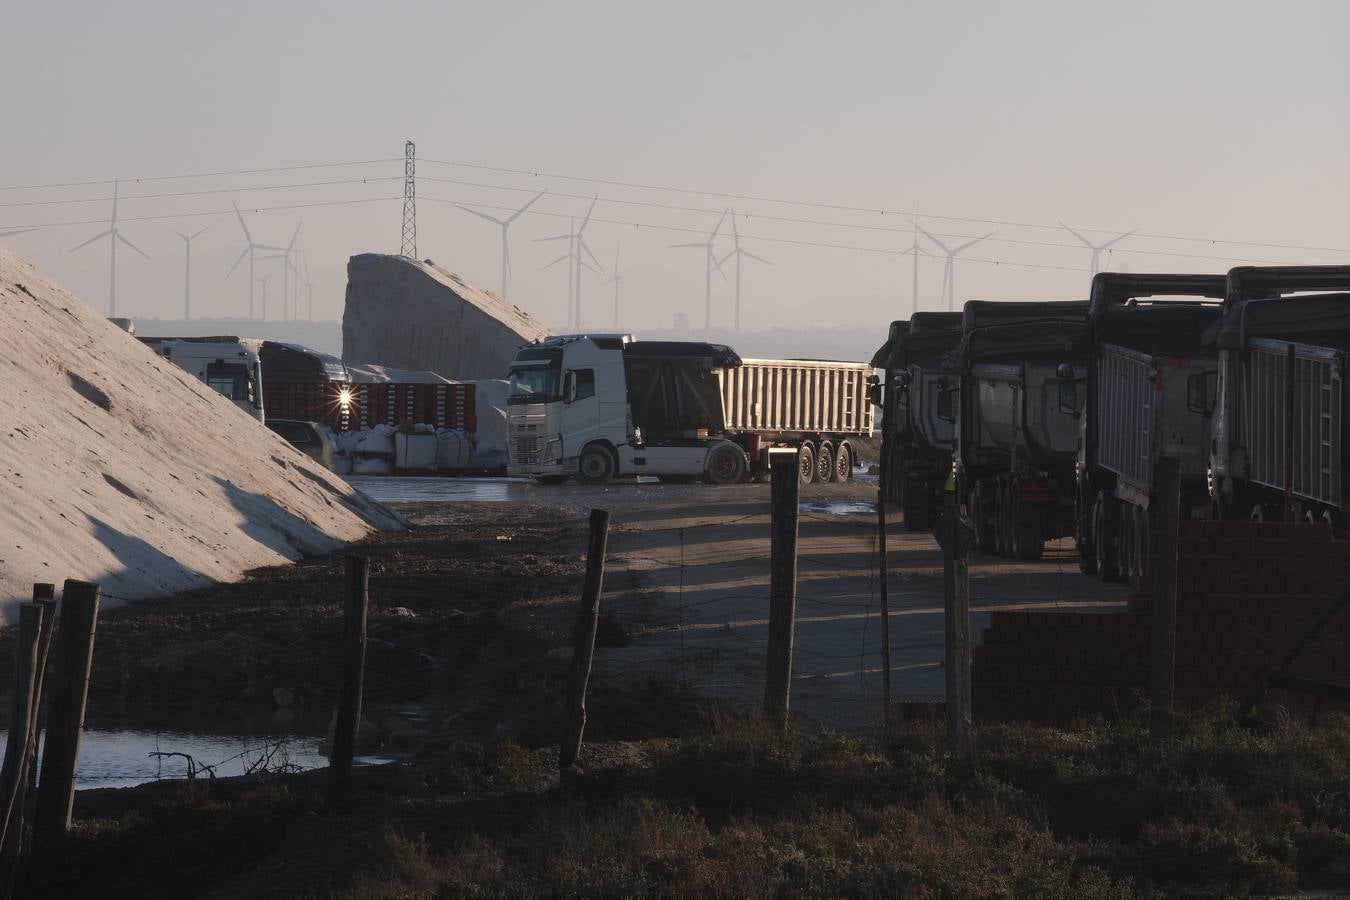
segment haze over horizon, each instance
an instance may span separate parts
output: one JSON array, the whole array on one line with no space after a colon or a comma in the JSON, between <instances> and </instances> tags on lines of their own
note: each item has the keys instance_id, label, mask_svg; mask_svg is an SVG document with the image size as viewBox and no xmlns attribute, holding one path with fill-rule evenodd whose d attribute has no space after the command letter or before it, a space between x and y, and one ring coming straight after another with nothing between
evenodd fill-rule
<instances>
[{"instance_id":1,"label":"haze over horizon","mask_svg":"<svg viewBox=\"0 0 1350 900\"><path fill-rule=\"evenodd\" d=\"M585 324L609 328L614 295L604 283L620 242L625 330L667 329L678 312L699 332L704 318L704 253L668 245L702 242L727 206L735 206L744 247L774 264L743 263L744 328L876 327L908 313L911 293L911 218L951 246L995 231L956 263L957 298L1068 299L1085 293L1091 253L1056 222L1071 224L1096 244L1137 229L1102 255L1103 266L1136 271L1222 271L1241 262L1346 262L1350 231L1343 150L1350 142L1350 61L1337 45L1350 28L1350 5L1329 0L1164 3L898 4L840 9L802 3L657 6L584 2L566 7L312 4L205 7L136 1L80 11L30 4L10 11L0 150L0 229L49 226L2 240L102 311L107 311L107 240L69 252L107 227L112 184L118 178L123 235L153 258L118 250L119 315L177 318L182 312L183 242L167 229L208 230L193 246L193 311L201 317L236 317L247 311L247 260L222 284L244 241L229 204L237 201L257 242L285 246L298 222L314 285L315 319L340 318L349 255L399 251L404 139L418 144L418 254L494 292L500 283L500 230L449 201L504 217L546 187L549 192L512 226L510 300L555 329L566 324L567 263L538 271L566 247L537 240L562 233L599 196L586 239L607 272L585 275ZM920 235L920 308L941 309L942 251ZM730 326L735 261L726 263L727 282L714 275L714 327ZM163 176L265 169L274 171L170 179ZM268 284L274 318L282 275ZM733 249L724 224L718 256Z\"/></svg>"}]
</instances>

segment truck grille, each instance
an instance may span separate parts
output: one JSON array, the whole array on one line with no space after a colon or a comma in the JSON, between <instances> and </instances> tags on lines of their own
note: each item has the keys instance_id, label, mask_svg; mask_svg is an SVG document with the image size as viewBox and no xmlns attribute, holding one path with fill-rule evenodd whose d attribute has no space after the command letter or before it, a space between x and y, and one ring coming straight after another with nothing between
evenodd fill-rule
<instances>
[{"instance_id":1,"label":"truck grille","mask_svg":"<svg viewBox=\"0 0 1350 900\"><path fill-rule=\"evenodd\" d=\"M542 452L539 437L512 437L511 442L511 459L515 465L538 465L542 460Z\"/></svg>"}]
</instances>

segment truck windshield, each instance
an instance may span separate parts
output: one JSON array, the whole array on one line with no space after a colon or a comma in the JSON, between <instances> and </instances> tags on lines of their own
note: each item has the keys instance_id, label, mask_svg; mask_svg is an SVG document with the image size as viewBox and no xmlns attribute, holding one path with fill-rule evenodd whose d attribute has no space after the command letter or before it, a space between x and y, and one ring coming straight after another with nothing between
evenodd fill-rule
<instances>
[{"instance_id":1,"label":"truck windshield","mask_svg":"<svg viewBox=\"0 0 1350 900\"><path fill-rule=\"evenodd\" d=\"M245 364L216 362L207 365L207 383L209 387L233 401L246 403L250 406L254 405L256 395L252 368Z\"/></svg>"},{"instance_id":2,"label":"truck windshield","mask_svg":"<svg viewBox=\"0 0 1350 900\"><path fill-rule=\"evenodd\" d=\"M561 370L561 353L557 350L538 348L528 348L520 351L512 364L509 377L508 404L521 404L550 402L559 399L559 390Z\"/></svg>"}]
</instances>

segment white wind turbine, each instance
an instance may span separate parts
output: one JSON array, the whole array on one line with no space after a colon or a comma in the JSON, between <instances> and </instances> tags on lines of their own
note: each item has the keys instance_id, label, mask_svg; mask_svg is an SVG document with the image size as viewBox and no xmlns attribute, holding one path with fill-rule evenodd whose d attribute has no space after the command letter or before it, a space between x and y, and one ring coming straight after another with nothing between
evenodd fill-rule
<instances>
[{"instance_id":1,"label":"white wind turbine","mask_svg":"<svg viewBox=\"0 0 1350 900\"><path fill-rule=\"evenodd\" d=\"M501 229L501 291L500 296L505 300L508 280L511 273L508 236L508 231L511 224L524 213L547 192L547 189L540 192L504 220L456 202L454 205L464 211L498 225Z\"/></svg>"},{"instance_id":2,"label":"white wind turbine","mask_svg":"<svg viewBox=\"0 0 1350 900\"><path fill-rule=\"evenodd\" d=\"M714 244L723 222L728 214L725 209L715 226L705 242L674 244L669 246L673 248L702 248L705 252L705 332L711 332L711 276L715 269L725 280L725 275L722 271L714 251Z\"/></svg>"},{"instance_id":3,"label":"white wind turbine","mask_svg":"<svg viewBox=\"0 0 1350 900\"><path fill-rule=\"evenodd\" d=\"M620 286L627 283L620 274L619 267L619 258L620 244L616 243L616 253L613 274L604 284L614 284L614 300L613 327L616 332L619 328L619 296Z\"/></svg>"},{"instance_id":4,"label":"white wind turbine","mask_svg":"<svg viewBox=\"0 0 1350 900\"><path fill-rule=\"evenodd\" d=\"M918 295L918 267L920 251L919 243L916 238L912 243L911 247L901 251L892 256L891 259L898 259L903 256L912 255L912 290L911 315L917 311Z\"/></svg>"},{"instance_id":5,"label":"white wind turbine","mask_svg":"<svg viewBox=\"0 0 1350 900\"><path fill-rule=\"evenodd\" d=\"M772 266L770 261L743 249L740 244L739 234L736 222L736 215L733 207L730 211L731 223L733 231L733 248L718 264L719 269L724 264L732 257L736 257L735 281L734 330L739 334L741 313L741 258L746 257Z\"/></svg>"},{"instance_id":6,"label":"white wind turbine","mask_svg":"<svg viewBox=\"0 0 1350 900\"><path fill-rule=\"evenodd\" d=\"M266 275L256 279L258 283L262 286L261 305L262 320L266 322L267 316L268 294L268 284L273 277L279 272L283 271L285 267L284 261L281 265L273 269ZM261 257L258 259L285 259L281 256L272 256L270 257Z\"/></svg>"},{"instance_id":7,"label":"white wind turbine","mask_svg":"<svg viewBox=\"0 0 1350 900\"><path fill-rule=\"evenodd\" d=\"M249 260L249 297L248 316L250 320L254 319L254 287L257 280L255 276L256 250L268 250L283 253L287 253L287 248L255 243L237 206L232 203L246 240L246 246L229 270L222 282L227 281L232 274L246 256Z\"/></svg>"},{"instance_id":8,"label":"white wind turbine","mask_svg":"<svg viewBox=\"0 0 1350 900\"><path fill-rule=\"evenodd\" d=\"M1100 252L1108 249L1118 242L1136 233L1137 229L1120 235L1104 243L1097 245L1090 242L1081 234L1060 220L1060 225L1072 234L1088 248L1092 250L1092 255L1090 269L1090 275L1095 276L1099 271Z\"/></svg>"},{"instance_id":9,"label":"white wind turbine","mask_svg":"<svg viewBox=\"0 0 1350 900\"><path fill-rule=\"evenodd\" d=\"M301 262L304 274L302 283L305 289L307 300L307 319L313 322L313 289L315 285L310 279L307 261L307 256L301 253Z\"/></svg>"},{"instance_id":10,"label":"white wind turbine","mask_svg":"<svg viewBox=\"0 0 1350 900\"><path fill-rule=\"evenodd\" d=\"M116 247L119 240L147 259L151 258L124 237L118 228L117 213L119 183L114 180L113 206L109 229L94 236L73 248L68 252L73 252L105 237L109 237L110 249L110 277L109 300L109 318L117 318L116 297Z\"/></svg>"},{"instance_id":11,"label":"white wind turbine","mask_svg":"<svg viewBox=\"0 0 1350 900\"><path fill-rule=\"evenodd\" d=\"M915 227L942 250L946 255L943 279L943 291L946 296L948 310L955 310L954 265L956 256L973 245L989 238L997 232L991 232L983 236L975 238L963 244L950 248L920 226L915 222Z\"/></svg>"},{"instance_id":12,"label":"white wind turbine","mask_svg":"<svg viewBox=\"0 0 1350 900\"><path fill-rule=\"evenodd\" d=\"M300 252L296 247L296 242L303 223L299 221L288 245L283 252L283 302L282 321L287 320L289 310L289 317L293 320L297 318L296 305L298 301L298 291L300 272L293 262L292 257ZM294 283L290 278L293 273L295 277Z\"/></svg>"},{"instance_id":13,"label":"white wind turbine","mask_svg":"<svg viewBox=\"0 0 1350 900\"><path fill-rule=\"evenodd\" d=\"M38 226L17 228L1 231L0 232L0 238L4 238L29 232L39 230Z\"/></svg>"},{"instance_id":14,"label":"white wind turbine","mask_svg":"<svg viewBox=\"0 0 1350 900\"><path fill-rule=\"evenodd\" d=\"M190 298L191 284L191 265L192 241L218 223L214 221L203 228L192 234L186 234L173 229L168 229L185 241L185 270L184 293L184 321L191 321L191 302Z\"/></svg>"},{"instance_id":15,"label":"white wind turbine","mask_svg":"<svg viewBox=\"0 0 1350 900\"><path fill-rule=\"evenodd\" d=\"M569 260L569 329L580 330L582 321L581 286L583 269L588 269L599 274L603 273L601 264L584 240L584 232L598 199L598 194L593 200L580 226L573 231L565 234L539 239L535 242L544 242L556 240L569 240L569 249L567 254L558 258L541 268L541 271L566 259ZM594 265L587 263L582 255L583 251L594 261Z\"/></svg>"}]
</instances>

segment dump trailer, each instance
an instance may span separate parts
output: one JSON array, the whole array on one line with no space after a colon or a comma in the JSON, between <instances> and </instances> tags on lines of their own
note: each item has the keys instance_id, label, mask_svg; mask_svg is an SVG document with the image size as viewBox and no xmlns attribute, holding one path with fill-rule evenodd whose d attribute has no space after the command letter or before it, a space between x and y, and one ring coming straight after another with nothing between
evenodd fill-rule
<instances>
[{"instance_id":1,"label":"dump trailer","mask_svg":"<svg viewBox=\"0 0 1350 900\"><path fill-rule=\"evenodd\" d=\"M1153 496L1154 470L1161 455L1178 459L1181 470L1181 509L1187 517L1204 517L1207 505L1206 475L1218 353L1205 349L1204 335L1220 315L1225 282L1223 275L1191 275L1100 273L1093 280L1089 314L1083 335L1085 380L1075 491L1075 541L1081 571L1137 587L1147 571L1149 539L1148 510ZM1066 362L1060 375L1074 377L1076 367Z\"/></svg>"},{"instance_id":2,"label":"dump trailer","mask_svg":"<svg viewBox=\"0 0 1350 900\"><path fill-rule=\"evenodd\" d=\"M550 485L574 476L586 483L604 483L617 476L651 475L673 483L701 479L720 484L748 480L767 474L768 450L776 446L796 449L802 482L848 480L857 457L852 441L872 434L872 408L868 398L869 364L806 360L743 360L725 345L691 342L642 342L622 334L556 336L518 350L511 364L508 397L509 470Z\"/></svg>"},{"instance_id":3,"label":"dump trailer","mask_svg":"<svg viewBox=\"0 0 1350 900\"><path fill-rule=\"evenodd\" d=\"M1039 559L1047 540L1073 534L1073 486L1078 433L1077 410L1083 386L1081 378L1061 375L1063 364L1080 365L1086 360L1079 346L1089 306L1088 302L1004 302L970 301L964 306L962 344L948 356L948 364L960 377L954 412L956 431L952 475L957 498L975 525L978 550L1024 560Z\"/></svg>"},{"instance_id":4,"label":"dump trailer","mask_svg":"<svg viewBox=\"0 0 1350 900\"><path fill-rule=\"evenodd\" d=\"M961 342L960 313L938 312L918 312L912 317L908 331L891 352L887 366L887 395L891 396L896 426L890 433L885 455L890 461L887 484L890 500L901 504L907 530L917 531L929 529L939 508L942 487L950 470L954 423L946 404L950 404L952 374L943 364L943 357Z\"/></svg>"},{"instance_id":5,"label":"dump trailer","mask_svg":"<svg viewBox=\"0 0 1350 900\"><path fill-rule=\"evenodd\" d=\"M1304 267L1239 267L1228 272L1223 317L1211 331L1219 353L1218 399L1213 424L1211 490L1220 515L1227 519L1276 520L1330 523L1339 532L1346 524L1345 474L1347 459L1345 368L1350 352L1350 266Z\"/></svg>"},{"instance_id":6,"label":"dump trailer","mask_svg":"<svg viewBox=\"0 0 1350 900\"><path fill-rule=\"evenodd\" d=\"M157 354L173 362L212 389L227 397L239 408L259 421L264 421L264 402L260 356L261 341L233 336L213 336L209 337L141 337L137 338Z\"/></svg>"}]
</instances>

